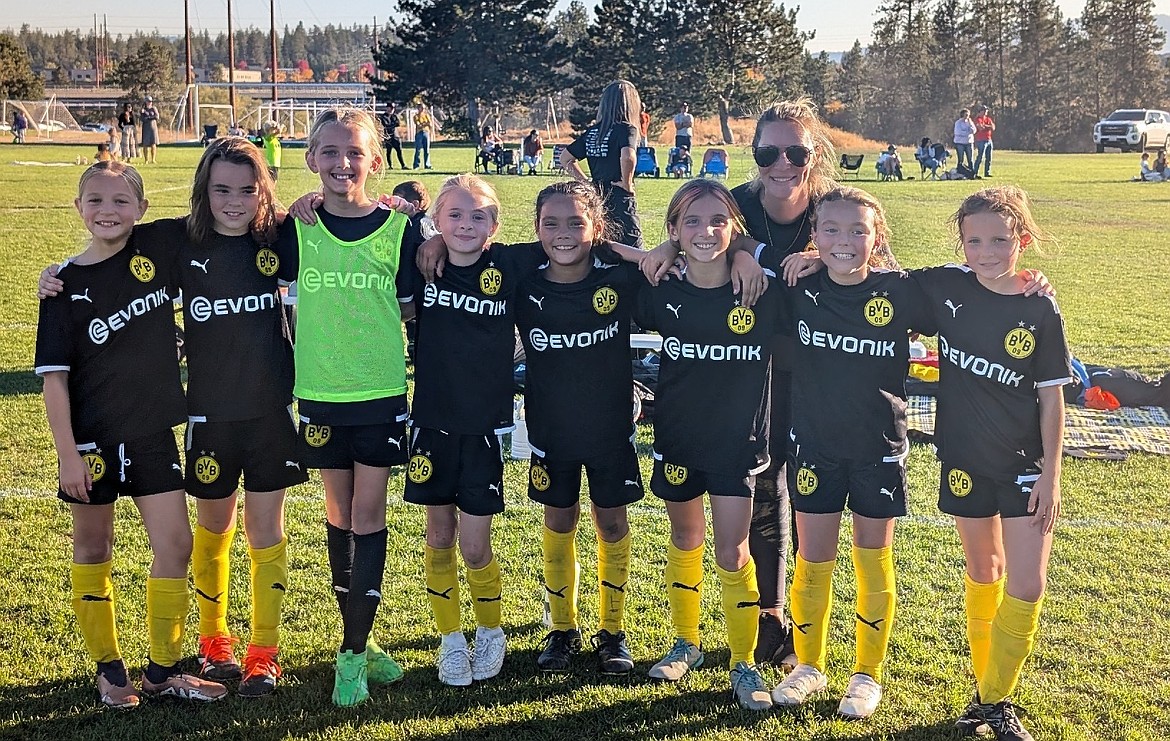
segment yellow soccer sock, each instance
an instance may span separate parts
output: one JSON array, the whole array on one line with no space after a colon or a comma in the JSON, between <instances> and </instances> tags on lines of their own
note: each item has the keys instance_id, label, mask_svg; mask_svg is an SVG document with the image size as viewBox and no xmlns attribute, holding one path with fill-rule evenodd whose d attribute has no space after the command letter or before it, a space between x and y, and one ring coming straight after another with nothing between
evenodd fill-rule
<instances>
[{"instance_id":1,"label":"yellow soccer sock","mask_svg":"<svg viewBox=\"0 0 1170 741\"><path fill-rule=\"evenodd\" d=\"M813 666L823 673L826 669L828 626L832 603L832 577L835 561L819 562L807 562L798 553L790 593L790 603L794 626L794 648L799 662Z\"/></svg>"},{"instance_id":2,"label":"yellow soccer sock","mask_svg":"<svg viewBox=\"0 0 1170 741\"><path fill-rule=\"evenodd\" d=\"M989 704L998 703L1011 696L1015 689L1025 661L1031 653L1038 625L1043 599L1036 602L1028 602L1005 594L992 623L987 668L979 682L980 701Z\"/></svg>"},{"instance_id":3,"label":"yellow soccer sock","mask_svg":"<svg viewBox=\"0 0 1170 741\"><path fill-rule=\"evenodd\" d=\"M461 627L460 604L460 596L456 550L455 546L440 549L426 546L424 552L424 564L426 580L426 590L439 632L444 635L458 631Z\"/></svg>"},{"instance_id":4,"label":"yellow soccer sock","mask_svg":"<svg viewBox=\"0 0 1170 741\"><path fill-rule=\"evenodd\" d=\"M277 544L263 549L249 548L251 567L252 610L250 643L257 646L274 647L279 645L279 630L281 619L281 606L286 593L288 576L287 537Z\"/></svg>"},{"instance_id":5,"label":"yellow soccer sock","mask_svg":"<svg viewBox=\"0 0 1170 741\"><path fill-rule=\"evenodd\" d=\"M502 583L499 563L493 556L489 563L479 569L466 568L466 577L473 602L473 607L478 625L490 629L498 628L501 624L501 607Z\"/></svg>"},{"instance_id":6,"label":"yellow soccer sock","mask_svg":"<svg viewBox=\"0 0 1170 741\"><path fill-rule=\"evenodd\" d=\"M564 631L578 627L577 597L578 581L578 568L576 546L576 529L568 533L558 533L551 530L546 526L543 530L543 550L545 587L554 630Z\"/></svg>"},{"instance_id":7,"label":"yellow soccer sock","mask_svg":"<svg viewBox=\"0 0 1170 741\"><path fill-rule=\"evenodd\" d=\"M199 635L205 637L230 635L226 621L228 609L228 593L230 574L229 552L235 533L235 527L224 533L214 533L199 524L194 527L192 558L193 579L199 616Z\"/></svg>"},{"instance_id":8,"label":"yellow soccer sock","mask_svg":"<svg viewBox=\"0 0 1170 741\"><path fill-rule=\"evenodd\" d=\"M147 619L149 635L149 657L152 662L164 667L174 666L182 657L182 642L185 622L188 610L188 586L185 578L164 578L148 577L146 588Z\"/></svg>"},{"instance_id":9,"label":"yellow soccer sock","mask_svg":"<svg viewBox=\"0 0 1170 741\"><path fill-rule=\"evenodd\" d=\"M629 568L631 548L631 535L628 531L625 536L619 540L611 543L598 538L599 618L600 628L614 634L622 630L627 586L629 578Z\"/></svg>"},{"instance_id":10,"label":"yellow soccer sock","mask_svg":"<svg viewBox=\"0 0 1170 741\"><path fill-rule=\"evenodd\" d=\"M673 626L677 636L697 646L700 644L699 619L702 583L703 579L703 562L704 544L690 551L682 551L671 542L668 546L665 575L667 586L668 599Z\"/></svg>"},{"instance_id":11,"label":"yellow soccer sock","mask_svg":"<svg viewBox=\"0 0 1170 741\"><path fill-rule=\"evenodd\" d=\"M867 674L878 682L882 682L882 670L887 651L896 605L896 591L892 552L892 546L874 549L862 548L855 545L852 550L853 561L857 583L855 626L856 656L853 672Z\"/></svg>"},{"instance_id":12,"label":"yellow soccer sock","mask_svg":"<svg viewBox=\"0 0 1170 741\"><path fill-rule=\"evenodd\" d=\"M965 575L965 600L967 627L967 633L971 654L973 670L977 683L981 682L986 670L991 638L991 626L1004 594L1004 576L992 583L975 582L969 575Z\"/></svg>"},{"instance_id":13,"label":"yellow soccer sock","mask_svg":"<svg viewBox=\"0 0 1170 741\"><path fill-rule=\"evenodd\" d=\"M731 668L741 661L751 664L756 646L760 608L759 604L760 598L756 577L755 562L749 558L747 564L738 571L731 572L715 566L721 584L722 598L727 629Z\"/></svg>"},{"instance_id":14,"label":"yellow soccer sock","mask_svg":"<svg viewBox=\"0 0 1170 741\"><path fill-rule=\"evenodd\" d=\"M96 564L83 564L73 563L71 568L72 602L78 622L78 626L92 661L96 663L115 661L121 657L116 630L114 594L111 577L112 561Z\"/></svg>"}]
</instances>

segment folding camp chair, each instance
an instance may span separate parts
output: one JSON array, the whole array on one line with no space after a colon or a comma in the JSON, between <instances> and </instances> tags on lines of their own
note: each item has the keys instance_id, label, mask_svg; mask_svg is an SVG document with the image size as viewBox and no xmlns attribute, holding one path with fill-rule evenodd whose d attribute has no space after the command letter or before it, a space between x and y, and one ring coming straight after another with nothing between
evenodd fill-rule
<instances>
[{"instance_id":1,"label":"folding camp chair","mask_svg":"<svg viewBox=\"0 0 1170 741\"><path fill-rule=\"evenodd\" d=\"M861 167L864 159L864 154L855 155L843 154L840 159L840 167L843 171L843 177L852 172L855 178L859 180Z\"/></svg>"}]
</instances>

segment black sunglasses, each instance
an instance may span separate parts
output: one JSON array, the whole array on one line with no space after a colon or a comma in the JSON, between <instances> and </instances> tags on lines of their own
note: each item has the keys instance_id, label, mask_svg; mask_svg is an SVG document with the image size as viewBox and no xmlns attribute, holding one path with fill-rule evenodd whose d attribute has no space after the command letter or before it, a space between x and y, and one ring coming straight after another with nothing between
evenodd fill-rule
<instances>
[{"instance_id":1,"label":"black sunglasses","mask_svg":"<svg viewBox=\"0 0 1170 741\"><path fill-rule=\"evenodd\" d=\"M782 152L789 163L796 167L804 167L809 163L813 150L801 145L790 145L783 148L771 145L758 146L753 149L753 157L756 164L760 167L769 167L777 162Z\"/></svg>"}]
</instances>

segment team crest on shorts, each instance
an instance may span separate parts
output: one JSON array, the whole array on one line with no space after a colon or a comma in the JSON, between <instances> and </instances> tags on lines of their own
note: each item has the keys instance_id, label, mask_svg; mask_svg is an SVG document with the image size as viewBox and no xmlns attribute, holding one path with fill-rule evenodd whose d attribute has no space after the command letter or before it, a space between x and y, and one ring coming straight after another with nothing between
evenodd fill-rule
<instances>
[{"instance_id":1,"label":"team crest on shorts","mask_svg":"<svg viewBox=\"0 0 1170 741\"><path fill-rule=\"evenodd\" d=\"M667 482L674 486L679 486L686 482L689 474L687 467L664 462L663 465L663 472Z\"/></svg>"},{"instance_id":2,"label":"team crest on shorts","mask_svg":"<svg viewBox=\"0 0 1170 741\"><path fill-rule=\"evenodd\" d=\"M1004 345L1005 349L1010 356L1017 359L1024 359L1031 355L1035 348L1036 342L1033 332L1035 326L1025 327L1025 322L1020 322L1020 326L1012 329L1005 337Z\"/></svg>"},{"instance_id":3,"label":"team crest on shorts","mask_svg":"<svg viewBox=\"0 0 1170 741\"><path fill-rule=\"evenodd\" d=\"M530 468L530 482L535 489L542 492L547 491L551 485L551 478L547 469L537 463L533 463Z\"/></svg>"},{"instance_id":4,"label":"team crest on shorts","mask_svg":"<svg viewBox=\"0 0 1170 741\"><path fill-rule=\"evenodd\" d=\"M143 283L149 283L154 277L156 273L156 269L154 263L148 258L142 255L134 255L130 261L130 269L133 276L139 281Z\"/></svg>"},{"instance_id":5,"label":"team crest on shorts","mask_svg":"<svg viewBox=\"0 0 1170 741\"><path fill-rule=\"evenodd\" d=\"M742 335L750 332L756 322L755 312L748 308L740 306L735 306L729 313L727 317L727 325L732 332L738 335Z\"/></svg>"},{"instance_id":6,"label":"team crest on shorts","mask_svg":"<svg viewBox=\"0 0 1170 741\"><path fill-rule=\"evenodd\" d=\"M267 277L275 275L279 267L279 259L275 252L268 248L262 248L257 252L255 263L260 273Z\"/></svg>"},{"instance_id":7,"label":"team crest on shorts","mask_svg":"<svg viewBox=\"0 0 1170 741\"><path fill-rule=\"evenodd\" d=\"M428 481L432 477L434 470L432 462L426 454L421 453L412 456L408 464L407 475L410 481L416 484L422 484Z\"/></svg>"},{"instance_id":8,"label":"team crest on shorts","mask_svg":"<svg viewBox=\"0 0 1170 741\"><path fill-rule=\"evenodd\" d=\"M213 451L210 455L206 454L202 454L196 459L194 467L194 475L199 482L205 484L210 484L214 482L219 478L221 471L220 465L214 457Z\"/></svg>"},{"instance_id":9,"label":"team crest on shorts","mask_svg":"<svg viewBox=\"0 0 1170 741\"><path fill-rule=\"evenodd\" d=\"M819 485L819 479L814 470L810 467L802 465L797 472L796 477L797 490L802 495L808 496L815 492Z\"/></svg>"},{"instance_id":10,"label":"team crest on shorts","mask_svg":"<svg viewBox=\"0 0 1170 741\"><path fill-rule=\"evenodd\" d=\"M892 321L894 314L894 308L888 297L884 296L875 296L865 303L864 310L863 309L865 320L873 326L879 327L883 327L887 325Z\"/></svg>"},{"instance_id":11,"label":"team crest on shorts","mask_svg":"<svg viewBox=\"0 0 1170 741\"><path fill-rule=\"evenodd\" d=\"M593 307L598 314L602 315L606 315L612 312L618 306L618 295L615 290L607 286L603 286L593 293L592 301Z\"/></svg>"},{"instance_id":12,"label":"team crest on shorts","mask_svg":"<svg viewBox=\"0 0 1170 741\"><path fill-rule=\"evenodd\" d=\"M973 482L971 476L966 472L961 469L951 469L948 474L947 478L950 491L955 497L960 498L968 496L971 492L973 488Z\"/></svg>"},{"instance_id":13,"label":"team crest on shorts","mask_svg":"<svg viewBox=\"0 0 1170 741\"><path fill-rule=\"evenodd\" d=\"M85 453L82 457L90 473L92 481L95 483L102 479L106 471L107 465L99 453Z\"/></svg>"},{"instance_id":14,"label":"team crest on shorts","mask_svg":"<svg viewBox=\"0 0 1170 741\"><path fill-rule=\"evenodd\" d=\"M325 425L317 425L309 423L305 425L305 429L304 436L307 443L312 447L319 448L327 444L332 434L331 426Z\"/></svg>"},{"instance_id":15,"label":"team crest on shorts","mask_svg":"<svg viewBox=\"0 0 1170 741\"><path fill-rule=\"evenodd\" d=\"M486 269L482 271L479 277L479 286L481 291L484 295L491 296L497 295L501 288L503 277L501 271L493 266L489 265Z\"/></svg>"}]
</instances>

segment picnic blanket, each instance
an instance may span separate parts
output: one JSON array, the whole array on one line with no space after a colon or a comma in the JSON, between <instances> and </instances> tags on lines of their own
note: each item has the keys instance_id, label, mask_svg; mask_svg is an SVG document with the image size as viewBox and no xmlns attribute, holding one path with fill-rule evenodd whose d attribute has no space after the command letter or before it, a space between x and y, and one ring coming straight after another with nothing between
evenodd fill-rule
<instances>
[{"instance_id":1,"label":"picnic blanket","mask_svg":"<svg viewBox=\"0 0 1170 741\"><path fill-rule=\"evenodd\" d=\"M1066 420L1064 444L1066 453L1079 457L1099 458L1124 458L1109 453L1142 452L1170 456L1170 414L1163 407L1123 407L1110 411L1093 410L1074 405L1066 405ZM935 398L916 395L908 397L908 427L914 434L914 439L922 440L932 438L934 431Z\"/></svg>"}]
</instances>

